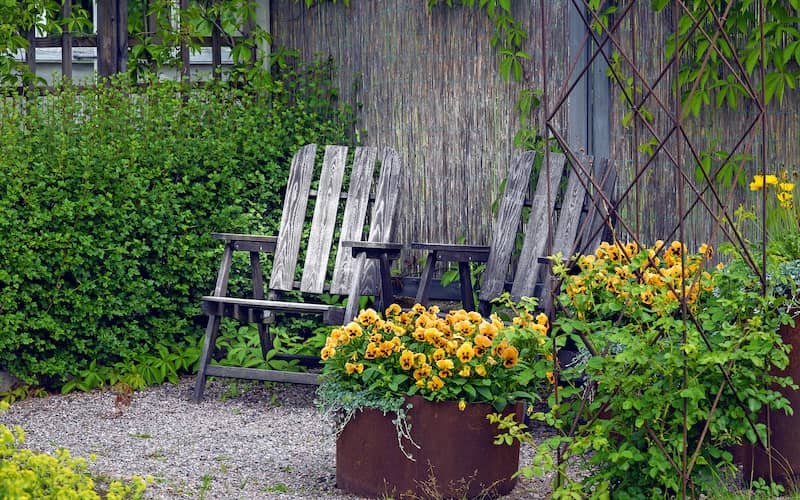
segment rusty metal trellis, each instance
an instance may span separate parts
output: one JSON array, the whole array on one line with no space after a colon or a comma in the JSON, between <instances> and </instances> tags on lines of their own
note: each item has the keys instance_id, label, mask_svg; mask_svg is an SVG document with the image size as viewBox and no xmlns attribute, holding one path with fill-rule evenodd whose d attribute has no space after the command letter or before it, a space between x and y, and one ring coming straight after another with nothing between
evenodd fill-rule
<instances>
[{"instance_id":1,"label":"rusty metal trellis","mask_svg":"<svg viewBox=\"0 0 800 500\"><path fill-rule=\"evenodd\" d=\"M676 237L682 242L687 234L686 226L698 210L713 221L707 241L714 241L722 232L722 238L736 246L765 287L765 262L758 263L745 244L745 239L738 229L724 222L732 219L732 195L725 197L715 185L723 165L733 160L737 151L751 151L754 142L761 142L757 158L763 170L767 164L767 124L764 92L748 76L724 27L725 20L733 3L728 1L720 12L707 0L703 11L696 15L683 0L671 1L666 10L674 31L681 16L688 16L692 23L687 33L701 36L709 42L717 59L745 90L745 98L755 110L754 115L746 120L723 160L717 167L697 181L687 173L687 166L701 163L700 144L695 131L685 121L687 112L676 84L682 56L689 53L688 35L675 42L674 53L658 67L647 69L646 62L639 58L639 49L644 42L637 35L637 9L650 9L650 3L625 0L614 2L616 12L601 30L603 21L597 11L591 10L588 0L570 0L570 6L583 22L586 35L569 66L571 73L554 97L548 93L547 67L544 69L545 81L543 120L547 132L554 137L576 167L582 168L575 160L577 152L555 118L569 100L581 80L588 78L594 63L601 61L608 65L610 82L634 115L632 133L634 147L643 141L651 141L651 152L642 154L634 149L627 151L632 162L628 185L618 181L615 206L608 210L608 219L614 217L618 231L617 239L641 243L639 210L627 215L621 208L627 203L640 208L644 179L655 170L672 173L677 222L663 239ZM687 408L683 406L683 454L679 463L673 460L664 443L645 421L644 428L681 480L682 496L686 497L691 488L690 476L726 385L733 393L741 407L745 409L745 403L732 384L729 366L718 366L723 378L707 416L696 448L690 451L687 439ZM686 303L685 292L673 290L683 300L682 319L696 327L707 347L712 349L707 333ZM764 38L764 1L757 2L759 30ZM723 54L716 42L721 39L734 49L732 54ZM703 69L708 65L712 50L708 50L700 64ZM771 449L768 442L759 442L765 450L771 463ZM761 82L764 76L764 48L761 44ZM687 387L689 376L684 361L683 388ZM696 80L688 90L688 97L698 91ZM542 23L546 25L547 10L541 6ZM544 53L548 47L544 33L540 42ZM610 206L610 201L604 197L593 202ZM655 111L650 114L657 119L649 120L644 111L649 108ZM575 248L573 253L583 253L592 249ZM577 420L570 429L570 435L578 430ZM762 199L761 214L765 217L766 203ZM740 161L737 167L741 173L747 166ZM600 354L587 345L594 356ZM755 432L755 423L749 420L749 424ZM600 408L607 408L608 400ZM634 91L629 90L631 80Z\"/></svg>"}]
</instances>

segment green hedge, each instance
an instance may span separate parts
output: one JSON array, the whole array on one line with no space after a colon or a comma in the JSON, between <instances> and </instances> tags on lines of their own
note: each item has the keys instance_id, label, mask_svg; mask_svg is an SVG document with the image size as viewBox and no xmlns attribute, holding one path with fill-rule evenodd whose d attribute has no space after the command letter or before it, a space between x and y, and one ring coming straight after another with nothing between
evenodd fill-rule
<instances>
[{"instance_id":1,"label":"green hedge","mask_svg":"<svg viewBox=\"0 0 800 500\"><path fill-rule=\"evenodd\" d=\"M102 366L150 351L156 343L200 335L199 296L213 288L220 248L208 235L213 231L268 231L277 226L288 164L294 151L306 142L343 143L353 114L335 107L327 67L317 65L246 88L232 88L221 82L189 89L171 81L133 88L121 79L103 87L79 91L66 85L53 95L3 98L0 108L0 365L27 382L60 383L95 360Z\"/></svg>"}]
</instances>

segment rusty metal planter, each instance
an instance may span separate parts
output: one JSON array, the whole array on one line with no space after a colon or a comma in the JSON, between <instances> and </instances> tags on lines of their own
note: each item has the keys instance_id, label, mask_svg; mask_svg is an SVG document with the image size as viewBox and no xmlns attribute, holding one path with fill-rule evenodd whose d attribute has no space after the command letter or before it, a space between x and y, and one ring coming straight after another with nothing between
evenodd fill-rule
<instances>
[{"instance_id":1,"label":"rusty metal planter","mask_svg":"<svg viewBox=\"0 0 800 500\"><path fill-rule=\"evenodd\" d=\"M338 488L365 497L424 498L432 495L432 489L443 498L494 498L509 493L517 482L512 476L519 467L519 442L510 446L492 444L498 429L486 419L486 415L495 411L489 404L470 404L461 412L456 402L430 402L417 395L406 400L413 406L406 411L412 437L419 449L404 438L403 447L413 455L414 461L407 458L399 447L397 429L392 421L397 415L370 409L358 412L347 424L337 439L336 448L336 478ZM504 414L515 412L517 421L523 421L523 407L521 403L505 409Z\"/></svg>"},{"instance_id":2,"label":"rusty metal planter","mask_svg":"<svg viewBox=\"0 0 800 500\"><path fill-rule=\"evenodd\" d=\"M796 390L788 388L777 388L788 400L795 413L790 416L781 411L771 411L769 415L770 439L772 450L772 479L789 487L797 486L800 476L800 390ZM743 466L743 475L746 481L752 477L770 480L770 462L765 451L761 447L747 444L735 453ZM784 371L775 370L774 374L780 376L790 376L796 383L800 382L800 318L796 318L797 326L783 325L780 330L784 343L791 345L788 365ZM761 416L761 422L766 424L766 413Z\"/></svg>"}]
</instances>

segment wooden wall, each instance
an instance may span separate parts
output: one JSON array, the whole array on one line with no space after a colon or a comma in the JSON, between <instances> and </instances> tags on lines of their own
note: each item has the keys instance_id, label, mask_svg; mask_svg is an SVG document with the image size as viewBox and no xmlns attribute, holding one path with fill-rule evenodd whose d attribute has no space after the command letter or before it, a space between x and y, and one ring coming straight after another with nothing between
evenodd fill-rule
<instances>
[{"instance_id":1,"label":"wooden wall","mask_svg":"<svg viewBox=\"0 0 800 500\"><path fill-rule=\"evenodd\" d=\"M271 0L271 30L276 45L299 48L307 59L317 54L333 57L339 66L339 82L345 99L358 100L363 106L360 113L364 144L396 147L404 163L402 219L398 236L401 241L486 243L491 230L491 204L515 152L511 139L519 126L514 108L519 86L500 79L496 53L489 43L493 28L485 15L466 8L438 7L428 12L425 0L353 0L350 7L328 3L310 8L292 0ZM689 150L730 150L746 135L737 152L754 154L755 159L743 165L746 177L763 170L758 154L762 138L760 125L747 132L757 114L757 103L747 100L736 110L711 110L699 118L683 116L687 137L668 139L665 144L680 164L677 168L664 152L636 181L646 158L636 147L653 136L643 127L623 127L621 95L613 82L606 93L577 88L556 112L551 126L570 141L571 148L588 147L578 139L586 126L606 139L588 145L615 159L621 172L617 190L626 193L619 214L633 234L645 243L661 238L679 238L677 229L683 219L683 239L692 244L707 241L714 243L724 239L714 219L726 215L707 189L701 196L710 208L698 203L693 211L687 208L698 200L693 184L701 191L706 187L695 180L695 163ZM514 1L514 13L531 35L526 48L533 58L526 68L530 88L549 90L548 109L560 100L565 81L573 82L583 63L577 58L582 36L575 23L573 2L564 0ZM648 2L633 2L633 9L620 25L618 51L626 51L666 108L661 109L653 96L644 105L654 113L653 126L660 141L667 139L678 109L672 92L673 72L657 80L666 64L664 49L673 24L671 10L653 14ZM796 91L789 91L782 105L773 102L768 109L768 169L784 166L797 173L800 139L797 120L800 102ZM745 188L735 185L728 201L728 189L722 189L729 217L740 202L754 201ZM602 80L606 69L587 72ZM622 65L630 77L631 66ZM542 118L536 125L544 131ZM630 2L620 2L620 11ZM685 207L685 218L677 208Z\"/></svg>"},{"instance_id":2,"label":"wooden wall","mask_svg":"<svg viewBox=\"0 0 800 500\"><path fill-rule=\"evenodd\" d=\"M307 59L319 54L332 56L339 65L339 80L344 99L356 99L362 103L361 123L366 132L361 139L366 145L391 146L399 151L404 166L401 220L398 237L402 241L459 242L478 244L487 242L492 222L491 205L515 153L513 138L519 124L514 108L519 86L500 79L496 51L489 45L493 27L485 14L465 8L438 7L428 12L424 0L386 0L352 1L350 8L326 3L309 9L294 0L273 0L271 15L274 44L299 49ZM515 16L524 20L531 37L527 45L533 60L527 68L531 88L544 88L539 41L541 29L545 29L551 42L548 53L550 86L559 84L559 75L564 75L567 46L564 12L566 1L547 0L548 24L541 24L538 2L515 2ZM566 108L558 115L563 122Z\"/></svg>"}]
</instances>

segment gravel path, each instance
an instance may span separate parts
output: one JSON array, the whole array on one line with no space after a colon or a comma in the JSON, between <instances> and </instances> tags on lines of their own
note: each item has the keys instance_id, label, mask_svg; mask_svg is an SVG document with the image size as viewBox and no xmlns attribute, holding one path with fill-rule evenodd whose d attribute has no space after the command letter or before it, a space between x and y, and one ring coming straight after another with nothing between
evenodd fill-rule
<instances>
[{"instance_id":1,"label":"gravel path","mask_svg":"<svg viewBox=\"0 0 800 500\"><path fill-rule=\"evenodd\" d=\"M189 401L194 379L186 378L177 385L166 384L134 393L129 405L117 403L117 395L110 391L98 391L31 399L13 404L7 413L0 415L0 423L20 424L26 431L26 447L48 453L60 448L69 449L73 456L97 455L90 468L96 474L125 478L135 474L154 477L154 483L147 490L146 498L267 499L357 499L335 487L335 440L329 427L320 417L313 404L314 387L286 384L267 385L228 380L209 381L204 399L200 404ZM507 499L528 499L547 498L547 488L543 479L521 479ZM523 445L521 464L530 463L532 448Z\"/></svg>"}]
</instances>

